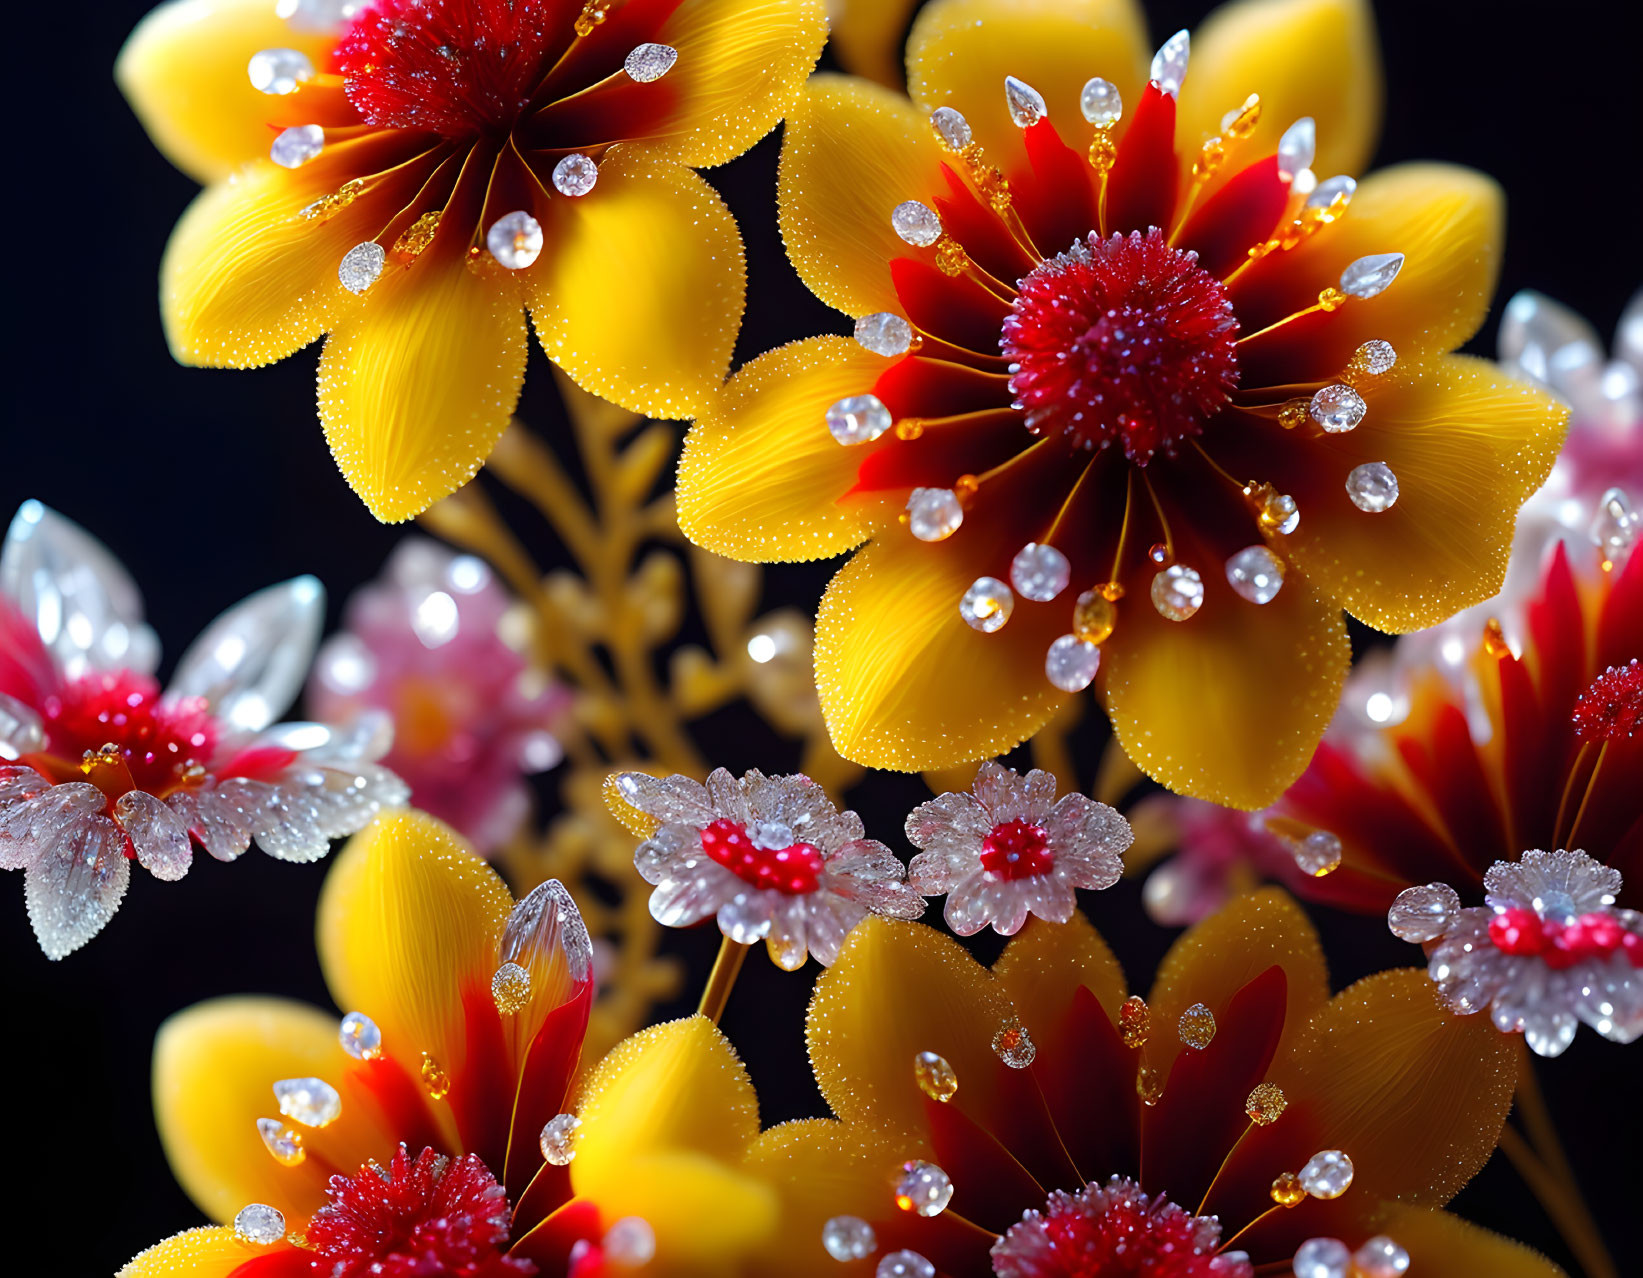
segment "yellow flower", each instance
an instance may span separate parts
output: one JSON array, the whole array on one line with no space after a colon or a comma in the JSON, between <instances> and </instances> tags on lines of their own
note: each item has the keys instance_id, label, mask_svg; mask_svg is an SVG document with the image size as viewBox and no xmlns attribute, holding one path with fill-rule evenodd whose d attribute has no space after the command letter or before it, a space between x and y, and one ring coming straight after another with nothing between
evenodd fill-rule
<instances>
[{"instance_id":1,"label":"yellow flower","mask_svg":"<svg viewBox=\"0 0 1643 1278\"><path fill-rule=\"evenodd\" d=\"M779 121L812 68L826 34L822 0L683 0L679 5L531 0L503 6L472 0L379 0L367 7L320 0L170 0L138 25L117 63L118 82L159 147L183 170L209 185L180 220L162 263L162 309L171 350L185 364L245 368L269 364L329 333L319 365L319 409L328 442L348 481L383 521L412 517L471 478L495 443L516 403L527 363L526 309L546 352L585 388L636 411L659 417L688 417L723 379L743 308L745 276L740 236L728 209L692 167L722 164L748 148Z\"/></svg>"},{"instance_id":2,"label":"yellow flower","mask_svg":"<svg viewBox=\"0 0 1643 1278\"><path fill-rule=\"evenodd\" d=\"M766 354L740 371L692 428L679 471L679 522L696 543L732 558L796 562L865 547L834 579L819 608L815 667L825 715L839 753L868 766L928 770L995 755L1033 734L1069 695L1094 682L1125 750L1167 787L1246 809L1272 801L1303 769L1336 703L1350 655L1342 610L1392 632L1429 625L1499 589L1517 507L1548 473L1564 418L1553 400L1453 351L1483 321L1503 238L1499 191L1487 177L1445 164L1409 164L1354 182L1376 136L1381 88L1372 21L1364 0L1239 0L1162 46L1149 69L1142 20L1132 0L935 0L918 15L907 52L911 101L857 79L818 75L788 117L780 178L782 232L793 264L817 296L856 319L856 341L819 336Z\"/></svg>"},{"instance_id":3,"label":"yellow flower","mask_svg":"<svg viewBox=\"0 0 1643 1278\"><path fill-rule=\"evenodd\" d=\"M405 1272L411 1237L461 1278L563 1275L571 1260L651 1261L647 1274L731 1274L775 1232L777 1193L743 1166L758 1127L757 1102L744 1070L715 1026L699 1016L648 1029L616 1047L569 1100L592 994L591 946L565 889L550 881L515 905L498 875L447 828L421 813L383 817L340 853L322 895L318 924L320 962L345 1019L280 999L245 997L209 1001L172 1017L157 1037L154 1072L155 1118L172 1168L185 1190L218 1225L180 1233L130 1261L121 1278L282 1278L309 1273L309 1261L332 1261L338 1275ZM372 1233L363 1226L374 1214L385 1214L401 1232Z\"/></svg>"},{"instance_id":4,"label":"yellow flower","mask_svg":"<svg viewBox=\"0 0 1643 1278\"><path fill-rule=\"evenodd\" d=\"M1149 998L1129 997L1118 962L1082 915L1062 926L1031 920L989 972L934 929L873 919L856 930L819 983L809 1012L808 1043L818 1085L838 1120L800 1120L770 1129L755 1146L755 1159L783 1184L793 1275L837 1272L822 1239L865 1259L909 1250L935 1267L907 1258L900 1273L1003 1274L1011 1278L1102 1272L1103 1248L1122 1243L1126 1271L1166 1278L1240 1278L1283 1270L1306 1239L1336 1238L1349 1253L1386 1238L1412 1258L1409 1274L1549 1278L1558 1271L1541 1257L1439 1211L1490 1156L1512 1100L1517 1052L1509 1043L1439 1005L1420 971L1381 972L1331 998L1318 938L1297 905L1278 889L1245 895L1182 937L1163 961Z\"/></svg>"}]
</instances>

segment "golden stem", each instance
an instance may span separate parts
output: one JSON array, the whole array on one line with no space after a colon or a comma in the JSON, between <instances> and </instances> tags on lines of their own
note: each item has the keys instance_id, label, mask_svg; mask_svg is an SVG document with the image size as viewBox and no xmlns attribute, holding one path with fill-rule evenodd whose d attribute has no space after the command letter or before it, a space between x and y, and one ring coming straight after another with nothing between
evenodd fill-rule
<instances>
[{"instance_id":1,"label":"golden stem","mask_svg":"<svg viewBox=\"0 0 1643 1278\"><path fill-rule=\"evenodd\" d=\"M717 1024L723 1013L732 989L751 946L724 937L699 1003L698 1013Z\"/></svg>"},{"instance_id":2,"label":"golden stem","mask_svg":"<svg viewBox=\"0 0 1643 1278\"><path fill-rule=\"evenodd\" d=\"M1587 783L1584 795L1572 821L1567 838L1562 846L1572 849L1578 847L1576 836L1582 819L1595 789L1596 780L1605 758L1608 742L1604 741L1600 748Z\"/></svg>"}]
</instances>

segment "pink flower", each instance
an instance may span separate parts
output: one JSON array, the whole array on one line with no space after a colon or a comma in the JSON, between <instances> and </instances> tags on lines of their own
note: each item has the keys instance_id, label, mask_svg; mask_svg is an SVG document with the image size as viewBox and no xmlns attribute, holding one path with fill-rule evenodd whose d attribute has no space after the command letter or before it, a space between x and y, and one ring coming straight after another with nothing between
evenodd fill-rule
<instances>
[{"instance_id":1,"label":"pink flower","mask_svg":"<svg viewBox=\"0 0 1643 1278\"><path fill-rule=\"evenodd\" d=\"M319 723L274 724L306 677L323 616L323 592L317 580L304 576L256 593L215 620L183 655L165 692L152 675L160 654L135 585L113 556L84 530L33 500L12 520L0 557L0 761L0 844L0 868L25 870L29 917L45 954L59 959L92 938L115 913L128 887L132 859L160 880L179 880L191 867L194 841L219 860L232 861L254 842L272 857L305 863L327 855L331 840L363 829L380 808L405 802L405 786L376 760L389 748L389 727L377 717L342 733Z\"/></svg>"},{"instance_id":2,"label":"pink flower","mask_svg":"<svg viewBox=\"0 0 1643 1278\"><path fill-rule=\"evenodd\" d=\"M824 965L832 964L847 934L870 913L908 920L921 917L926 903L905 881L907 871L889 847L867 838L860 818L852 811L839 812L820 785L803 775L769 777L753 769L739 780L719 768L703 783L678 775L660 779L635 771L614 776L616 791L626 803L661 823L636 851L634 864L645 881L656 885L650 899L650 912L663 926L684 927L714 915L724 936L743 945L765 939L772 960L788 971L801 967L809 953Z\"/></svg>"},{"instance_id":3,"label":"pink flower","mask_svg":"<svg viewBox=\"0 0 1643 1278\"><path fill-rule=\"evenodd\" d=\"M1122 875L1122 855L1134 838L1127 822L1115 810L1077 792L1055 799L1056 778L1036 768L1023 777L992 760L982 766L969 792L946 793L917 807L906 819L907 838L922 850L909 865L909 881L924 896L947 894L944 918L958 935L971 936L990 923L999 934L1014 935L1032 912L1050 922L1065 923L1076 909L1075 888L1106 889Z\"/></svg>"},{"instance_id":4,"label":"pink flower","mask_svg":"<svg viewBox=\"0 0 1643 1278\"><path fill-rule=\"evenodd\" d=\"M502 638L510 597L479 559L454 553L429 539L409 538L399 544L378 581L361 589L348 601L344 631L326 640L307 691L315 715L345 723L369 713L386 713L396 725L394 747L384 761L409 783L413 803L458 829L485 855L497 850L514 834L530 810L531 795L523 776L553 768L563 755L551 730L567 699Z\"/></svg>"}]
</instances>

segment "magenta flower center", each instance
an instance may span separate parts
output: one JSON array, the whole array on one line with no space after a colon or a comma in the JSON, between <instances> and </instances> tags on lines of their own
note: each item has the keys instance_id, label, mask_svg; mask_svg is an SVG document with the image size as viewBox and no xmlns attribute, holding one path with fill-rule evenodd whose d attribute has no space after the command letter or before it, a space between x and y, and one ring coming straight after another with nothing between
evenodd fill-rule
<instances>
[{"instance_id":1,"label":"magenta flower center","mask_svg":"<svg viewBox=\"0 0 1643 1278\"><path fill-rule=\"evenodd\" d=\"M216 741L216 728L204 701L196 698L162 702L158 683L146 676L126 671L97 673L72 681L44 699L38 708L48 737L47 754L28 760L57 781L90 780L113 799L135 788L161 797L185 783L190 767L210 761Z\"/></svg>"},{"instance_id":2,"label":"magenta flower center","mask_svg":"<svg viewBox=\"0 0 1643 1278\"><path fill-rule=\"evenodd\" d=\"M1010 881L1049 873L1054 868L1054 856L1050 849L1047 833L1042 827L1018 819L994 825L982 843L980 858L982 868L995 878Z\"/></svg>"},{"instance_id":3,"label":"magenta flower center","mask_svg":"<svg viewBox=\"0 0 1643 1278\"><path fill-rule=\"evenodd\" d=\"M386 1170L371 1164L352 1177L335 1174L327 1185L328 1203L315 1214L305 1234L314 1254L312 1270L329 1278L513 1278L539 1272L534 1262L504 1255L509 1242L510 1212L505 1191L479 1158L471 1154L452 1160L426 1148L413 1159L401 1144Z\"/></svg>"},{"instance_id":4,"label":"magenta flower center","mask_svg":"<svg viewBox=\"0 0 1643 1278\"><path fill-rule=\"evenodd\" d=\"M1496 913L1490 920L1488 929L1491 942L1504 953L1520 957L1540 957L1553 970L1564 970L1586 959L1605 959L1617 951L1625 951L1632 966L1643 966L1643 938L1627 931L1618 920L1604 913L1589 913L1567 920L1543 919L1535 911L1519 906Z\"/></svg>"},{"instance_id":5,"label":"magenta flower center","mask_svg":"<svg viewBox=\"0 0 1643 1278\"><path fill-rule=\"evenodd\" d=\"M1064 436L1070 446L1087 450L1117 445L1139 466L1159 452L1172 456L1181 442L1196 435L1237 386L1236 321L1224 285L1198 265L1196 254L1177 250L1155 229L1102 239L1093 234L1035 268L1019 283L1019 295L1003 324L1000 347L1013 366L1010 387L1033 433Z\"/></svg>"},{"instance_id":6,"label":"magenta flower center","mask_svg":"<svg viewBox=\"0 0 1643 1278\"><path fill-rule=\"evenodd\" d=\"M803 895L817 891L824 868L824 858L819 849L810 843L794 841L787 827L767 822L756 823L752 832L741 823L722 817L701 830L701 842L704 852L713 860L756 888L792 895Z\"/></svg>"}]
</instances>

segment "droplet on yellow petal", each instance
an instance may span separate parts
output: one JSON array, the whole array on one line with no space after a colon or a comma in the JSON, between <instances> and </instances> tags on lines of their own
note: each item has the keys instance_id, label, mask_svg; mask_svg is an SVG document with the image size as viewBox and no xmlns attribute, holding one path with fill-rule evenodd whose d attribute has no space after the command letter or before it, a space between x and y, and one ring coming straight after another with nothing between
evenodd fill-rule
<instances>
[{"instance_id":1,"label":"droplet on yellow petal","mask_svg":"<svg viewBox=\"0 0 1643 1278\"><path fill-rule=\"evenodd\" d=\"M252 55L265 48L293 48L307 55L314 66L323 66L332 38L297 32L276 15L273 0L170 0L151 11L132 32L115 63L115 80L157 147L182 170L203 183L226 176L248 160L266 154L271 137L268 122L270 97L252 87L246 68Z\"/></svg>"},{"instance_id":2,"label":"droplet on yellow petal","mask_svg":"<svg viewBox=\"0 0 1643 1278\"><path fill-rule=\"evenodd\" d=\"M1076 911L1067 923L1055 924L1033 917L1010 941L991 970L1012 1000L1021 1019L1032 1027L1041 1051L1053 1059L1057 1052L1054 1031L1060 1026L1079 986L1089 987L1109 1018L1116 1021L1127 991L1121 967L1101 936L1083 914Z\"/></svg>"},{"instance_id":3,"label":"droplet on yellow petal","mask_svg":"<svg viewBox=\"0 0 1643 1278\"><path fill-rule=\"evenodd\" d=\"M1352 1194L1368 1200L1391 1199L1434 1207L1445 1203L1488 1161L1510 1108L1521 1044L1512 1036L1500 1034L1484 1016L1459 1017L1440 1003L1425 971L1403 970L1380 973L1351 986L1314 1017L1287 1061L1282 1054L1273 1071L1296 1111L1304 1113L1322 1148L1341 1149L1353 1162Z\"/></svg>"},{"instance_id":4,"label":"droplet on yellow petal","mask_svg":"<svg viewBox=\"0 0 1643 1278\"><path fill-rule=\"evenodd\" d=\"M696 173L633 148L616 147L601 161L598 186L585 198L553 200L543 228L551 249L526 276L532 316L545 351L583 388L639 413L662 418L691 418L723 383L744 308L745 272L741 239L733 218L713 188Z\"/></svg>"},{"instance_id":5,"label":"droplet on yellow petal","mask_svg":"<svg viewBox=\"0 0 1643 1278\"><path fill-rule=\"evenodd\" d=\"M237 1238L233 1229L226 1226L208 1226L186 1230L150 1247L131 1260L118 1271L116 1278L230 1278L243 1266L259 1257L293 1249L283 1242L272 1247L254 1245Z\"/></svg>"},{"instance_id":6,"label":"droplet on yellow petal","mask_svg":"<svg viewBox=\"0 0 1643 1278\"><path fill-rule=\"evenodd\" d=\"M1192 34L1191 64L1179 96L1177 138L1195 139L1218 133L1221 116L1254 92L1260 97L1261 117L1247 144L1249 157L1272 152L1281 134L1301 117L1312 116L1316 126L1316 156L1311 166L1320 178L1363 171L1378 139L1383 92L1381 67L1373 15L1367 0L1234 0L1215 9Z\"/></svg>"},{"instance_id":7,"label":"droplet on yellow petal","mask_svg":"<svg viewBox=\"0 0 1643 1278\"><path fill-rule=\"evenodd\" d=\"M488 1002L490 982L496 965L495 945L513 902L498 874L449 828L421 812L401 812L380 817L335 856L321 896L317 929L320 958L335 1003L368 1014L381 1029L384 1056L392 1057L413 1077L421 1077L424 1054L437 1062L442 1073L452 1078L460 1074L466 1057L462 995L477 990Z\"/></svg>"},{"instance_id":8,"label":"droplet on yellow petal","mask_svg":"<svg viewBox=\"0 0 1643 1278\"><path fill-rule=\"evenodd\" d=\"M1483 1229L1449 1213L1429 1208L1402 1204L1387 1204L1375 1227L1397 1241L1416 1260L1410 1272L1440 1275L1487 1275L1491 1278L1562 1278L1565 1272L1545 1257L1518 1242Z\"/></svg>"},{"instance_id":9,"label":"droplet on yellow petal","mask_svg":"<svg viewBox=\"0 0 1643 1278\"><path fill-rule=\"evenodd\" d=\"M693 542L718 554L754 562L795 561L834 556L855 547L891 516L894 502L869 496L846 497L863 459L863 450L840 447L824 422L827 406L869 388L888 363L845 338L830 336L796 342L768 353L740 369L690 429L678 467L677 499L680 528Z\"/></svg>"},{"instance_id":10,"label":"droplet on yellow petal","mask_svg":"<svg viewBox=\"0 0 1643 1278\"><path fill-rule=\"evenodd\" d=\"M411 518L470 480L495 445L516 405L525 370L526 334L521 299L506 283L468 271L455 256L435 248L408 267L391 267L372 288L364 304L329 335L319 367L319 406L327 441L346 479L377 518L389 523Z\"/></svg>"},{"instance_id":11,"label":"droplet on yellow petal","mask_svg":"<svg viewBox=\"0 0 1643 1278\"><path fill-rule=\"evenodd\" d=\"M946 188L939 169L944 157L925 114L900 95L856 79L824 74L813 77L794 107L785 126L778 190L780 226L788 257L808 287L826 303L855 317L884 311L902 315L902 307L891 280L890 261L918 254L892 229L891 214L903 201L916 200L929 206Z\"/></svg>"},{"instance_id":12,"label":"droplet on yellow petal","mask_svg":"<svg viewBox=\"0 0 1643 1278\"><path fill-rule=\"evenodd\" d=\"M1022 131L1013 124L1004 102L1005 76L1016 76L1041 94L1061 137L1075 147L1090 134L1080 109L1082 87L1094 75L1114 83L1124 103L1138 102L1151 53L1140 6L1132 0L936 0L920 11L907 42L908 93L928 111L945 104L961 111L993 163L1008 173L1025 159Z\"/></svg>"}]
</instances>

